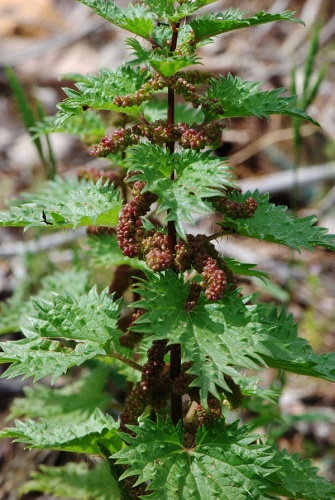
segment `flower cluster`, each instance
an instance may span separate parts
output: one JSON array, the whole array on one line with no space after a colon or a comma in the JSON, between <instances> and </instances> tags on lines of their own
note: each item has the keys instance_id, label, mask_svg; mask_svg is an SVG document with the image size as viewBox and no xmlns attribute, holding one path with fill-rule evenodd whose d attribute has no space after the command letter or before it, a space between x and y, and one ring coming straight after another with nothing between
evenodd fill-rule
<instances>
[{"instance_id":1,"label":"flower cluster","mask_svg":"<svg viewBox=\"0 0 335 500\"><path fill-rule=\"evenodd\" d=\"M176 267L178 271L186 271L192 265L197 272L202 276L203 280L201 287L204 291L206 297L213 302L221 299L228 284L234 285L234 279L232 273L224 261L219 255L212 243L208 242L205 235L188 235L187 242L178 242L177 246L178 248ZM199 285L197 283L190 285L190 293L185 305L186 310L191 310L196 304L200 295Z\"/></svg>"},{"instance_id":2,"label":"flower cluster","mask_svg":"<svg viewBox=\"0 0 335 500\"><path fill-rule=\"evenodd\" d=\"M152 235L151 231L148 236L143 239L142 244L142 252L148 266L148 267L154 271L162 271L166 269L171 268L173 261L173 255L169 248L167 235L160 232L154 232Z\"/></svg>"},{"instance_id":3,"label":"flower cluster","mask_svg":"<svg viewBox=\"0 0 335 500\"><path fill-rule=\"evenodd\" d=\"M167 340L159 340L154 342L148 352L148 360L143 366L141 381L137 383L132 391L127 398L125 403L124 410L120 417L120 430L132 434L127 425L132 424L136 424L138 418L143 412L148 405L157 410L165 405L171 390L171 382L168 375L167 366L165 365L164 356L168 351Z\"/></svg>"},{"instance_id":4,"label":"flower cluster","mask_svg":"<svg viewBox=\"0 0 335 500\"><path fill-rule=\"evenodd\" d=\"M172 387L172 391L176 394L181 396L185 394L188 394L189 388L190 385L193 380L195 380L196 376L188 373L187 372L191 367L192 366L192 362L184 362L181 367L181 371L180 375L173 380Z\"/></svg>"},{"instance_id":5,"label":"flower cluster","mask_svg":"<svg viewBox=\"0 0 335 500\"><path fill-rule=\"evenodd\" d=\"M121 108L136 106L140 106L142 102L150 100L153 93L157 91L162 90L166 85L165 80L160 76L154 76L145 83L133 94L129 94L122 96L115 96L112 102L115 105Z\"/></svg>"},{"instance_id":6,"label":"flower cluster","mask_svg":"<svg viewBox=\"0 0 335 500\"><path fill-rule=\"evenodd\" d=\"M126 150L129 146L136 144L140 141L140 136L135 134L132 127L128 128L122 127L109 135L105 136L101 139L99 144L94 146L91 151L91 156L105 157L109 154L115 154L120 151L122 152Z\"/></svg>"},{"instance_id":7,"label":"flower cluster","mask_svg":"<svg viewBox=\"0 0 335 500\"><path fill-rule=\"evenodd\" d=\"M157 196L149 192L141 193L144 184L139 181L136 181L133 186L132 193L135 198L125 205L119 218L117 229L117 236L118 244L125 256L134 257L139 255L141 251L141 243L143 239L144 231L141 218L143 216L149 211L151 206L156 201Z\"/></svg>"},{"instance_id":8,"label":"flower cluster","mask_svg":"<svg viewBox=\"0 0 335 500\"><path fill-rule=\"evenodd\" d=\"M117 188L121 182L123 178L123 174L119 172L112 170L106 170L98 169L94 167L83 167L78 170L77 175L79 179L83 179L87 181L90 180L96 183L101 178L104 185L107 181L110 185L113 184Z\"/></svg>"},{"instance_id":9,"label":"flower cluster","mask_svg":"<svg viewBox=\"0 0 335 500\"><path fill-rule=\"evenodd\" d=\"M240 202L233 200L228 196L222 196L220 197L216 197L211 200L214 206L217 211L226 215L234 220L240 218L251 218L254 214L257 209L258 205L256 200L251 197L247 198L244 202Z\"/></svg>"},{"instance_id":10,"label":"flower cluster","mask_svg":"<svg viewBox=\"0 0 335 500\"><path fill-rule=\"evenodd\" d=\"M200 403L196 408L196 412L200 426L207 425L222 418L221 402L209 393L207 400L208 405L208 409L205 409Z\"/></svg>"},{"instance_id":11,"label":"flower cluster","mask_svg":"<svg viewBox=\"0 0 335 500\"><path fill-rule=\"evenodd\" d=\"M206 95L201 95L200 97L197 93L191 101L194 108L201 107L207 116L209 114L211 115L215 115L219 116L224 115L224 108L222 104L215 98L210 97Z\"/></svg>"},{"instance_id":12,"label":"flower cluster","mask_svg":"<svg viewBox=\"0 0 335 500\"><path fill-rule=\"evenodd\" d=\"M197 70L184 72L180 71L167 78L157 75L153 76L146 82L134 93L121 96L115 96L112 102L114 105L120 108L139 106L144 102L149 101L154 93L162 90L166 87L170 88L177 94L183 95L186 101L190 101L195 103L199 101L199 106L204 104L206 107L206 99L201 99L200 95L196 94L196 89L195 85L203 84L216 77L212 72L201 72Z\"/></svg>"},{"instance_id":13,"label":"flower cluster","mask_svg":"<svg viewBox=\"0 0 335 500\"><path fill-rule=\"evenodd\" d=\"M185 149L202 149L208 146L214 149L222 145L222 129L225 127L217 121L204 125L195 123L191 125L182 122L174 125L170 124L163 120L158 120L151 124L147 123L138 123L131 127L125 129L123 127L111 134L103 137L98 145L95 145L91 151L92 156L106 157L109 154L114 154L120 151L125 151L129 146L137 144L143 138L144 138L155 144L162 145L168 142L177 142Z\"/></svg>"},{"instance_id":14,"label":"flower cluster","mask_svg":"<svg viewBox=\"0 0 335 500\"><path fill-rule=\"evenodd\" d=\"M202 288L208 300L215 301L221 299L228 283L234 285L234 279L230 270L218 253L212 243L208 242L205 235L188 235L187 241L179 240L173 250L169 246L168 235L154 230L144 231L141 217L149 211L151 203L156 199L154 195L148 191L141 193L145 183L138 181L134 183L132 192L134 197L124 208L120 216L117 231L118 244L124 255L131 257L136 256L145 260L149 268L156 272L172 268L178 272L188 271L192 266L203 278ZM195 284L190 287L190 293L185 306L186 310L191 310L196 304L200 295L200 287Z\"/></svg>"},{"instance_id":15,"label":"flower cluster","mask_svg":"<svg viewBox=\"0 0 335 500\"><path fill-rule=\"evenodd\" d=\"M192 28L189 32L187 35L181 43L177 45L176 49L174 52L175 55L182 57L186 57L194 53L196 49L196 43L195 34Z\"/></svg>"}]
</instances>

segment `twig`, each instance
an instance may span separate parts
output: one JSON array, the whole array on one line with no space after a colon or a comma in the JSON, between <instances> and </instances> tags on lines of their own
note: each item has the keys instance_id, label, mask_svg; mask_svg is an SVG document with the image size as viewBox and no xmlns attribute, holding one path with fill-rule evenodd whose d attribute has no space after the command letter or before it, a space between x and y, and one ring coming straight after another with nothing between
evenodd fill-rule
<instances>
[{"instance_id":1,"label":"twig","mask_svg":"<svg viewBox=\"0 0 335 500\"><path fill-rule=\"evenodd\" d=\"M245 161L260 151L273 144L278 142L285 141L293 139L293 131L291 127L279 130L275 130L268 133L236 153L230 156L229 163L233 166L237 165ZM305 137L311 135L315 132L315 126L311 125L306 125L301 127L301 136Z\"/></svg>"},{"instance_id":2,"label":"twig","mask_svg":"<svg viewBox=\"0 0 335 500\"><path fill-rule=\"evenodd\" d=\"M240 180L235 183L245 192L250 190L252 192L258 189L261 194L268 192L271 194L281 193L290 190L294 182L294 176L297 175L297 182L299 188L335 179L335 162L329 162L324 164L300 168L296 174L292 170L275 173L264 176L251 179Z\"/></svg>"},{"instance_id":3,"label":"twig","mask_svg":"<svg viewBox=\"0 0 335 500\"><path fill-rule=\"evenodd\" d=\"M108 353L108 355L113 358L117 359L123 363L138 371L143 372L143 366L142 366L135 362L125 357L114 351Z\"/></svg>"},{"instance_id":4,"label":"twig","mask_svg":"<svg viewBox=\"0 0 335 500\"><path fill-rule=\"evenodd\" d=\"M43 251L49 250L56 247L61 246L84 236L85 232L85 228L79 228L75 231L59 232L47 235L37 239L32 239L26 242L18 241L11 243L2 243L0 251L0 257L8 257L27 254L25 253L30 253L34 254Z\"/></svg>"}]
</instances>

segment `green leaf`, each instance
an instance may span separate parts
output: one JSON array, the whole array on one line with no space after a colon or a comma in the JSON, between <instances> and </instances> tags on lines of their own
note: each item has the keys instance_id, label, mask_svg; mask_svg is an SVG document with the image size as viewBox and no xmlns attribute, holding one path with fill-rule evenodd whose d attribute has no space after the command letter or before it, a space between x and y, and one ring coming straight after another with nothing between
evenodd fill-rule
<instances>
[{"instance_id":1,"label":"green leaf","mask_svg":"<svg viewBox=\"0 0 335 500\"><path fill-rule=\"evenodd\" d=\"M131 163L131 170L142 172L134 175L132 179L145 180L146 184L145 189L158 195L158 212L168 209L167 221L174 221L178 235L183 238L187 237L181 221L186 221L194 225L193 213L207 215L214 212L211 204L207 199L213 196L217 196L218 191L212 187L221 188L232 185L229 167L221 159L210 157L208 152L200 154L191 150L181 150L172 154L158 146L147 144L141 144L132 148ZM171 174L175 169L178 177L172 182ZM207 179L204 185L203 179Z\"/></svg>"},{"instance_id":2,"label":"green leaf","mask_svg":"<svg viewBox=\"0 0 335 500\"><path fill-rule=\"evenodd\" d=\"M135 304L148 311L134 323L133 330L147 334L153 340L168 339L169 344L181 344L183 361L192 361L192 368L188 371L196 376L192 385L200 388L201 401L206 404L208 392L219 397L217 388L230 391L224 379L224 374L229 375L238 381L240 375L236 368L257 369L264 364L279 369L326 379L331 381L335 380L335 354L316 355L306 341L297 337L297 328L291 315L286 316L284 309L278 314L277 309L267 305L245 305L251 297L240 297L238 290L228 294L219 302L210 302L202 297L196 307L190 312L185 312L184 305L188 296L188 285L172 271L156 274L147 273L148 281L141 284L139 291L143 298Z\"/></svg>"},{"instance_id":3,"label":"green leaf","mask_svg":"<svg viewBox=\"0 0 335 500\"><path fill-rule=\"evenodd\" d=\"M194 31L196 42L231 31L253 26L276 21L288 20L305 25L301 20L294 18L294 12L290 11L285 11L280 13L272 14L266 13L262 11L250 17L244 17L244 13L237 9L228 9L225 13L221 13L216 14L212 13L194 19L190 21L190 25Z\"/></svg>"},{"instance_id":4,"label":"green leaf","mask_svg":"<svg viewBox=\"0 0 335 500\"><path fill-rule=\"evenodd\" d=\"M154 70L164 77L168 78L182 69L195 64L200 64L198 63L199 57L195 56L184 57L179 55L167 57L163 55L161 57L157 57L149 59L150 64Z\"/></svg>"},{"instance_id":5,"label":"green leaf","mask_svg":"<svg viewBox=\"0 0 335 500\"><path fill-rule=\"evenodd\" d=\"M89 7L96 13L108 21L119 27L142 37L150 41L150 35L155 26L155 15L146 7L139 4L134 5L130 4L126 7L121 8L116 6L114 2L103 0L77 0Z\"/></svg>"},{"instance_id":6,"label":"green leaf","mask_svg":"<svg viewBox=\"0 0 335 500\"><path fill-rule=\"evenodd\" d=\"M114 302L108 294L108 289L104 290L99 296L94 288L87 294L76 298L66 291L62 294L52 294L49 301L41 299L34 299L35 314L30 316L28 326L23 327L22 331L26 338L18 341L1 342L3 351L0 355L0 363L11 363L10 367L5 371L4 376L9 377L22 376L26 378L32 376L37 380L48 375L52 375L52 383L72 366L81 364L94 357L106 354L105 346L120 335L117 327L120 305L119 301Z\"/></svg>"},{"instance_id":7,"label":"green leaf","mask_svg":"<svg viewBox=\"0 0 335 500\"><path fill-rule=\"evenodd\" d=\"M316 217L312 215L300 218L296 218L286 213L288 207L282 206L277 206L269 202L269 192L262 196L257 192L251 193L228 195L232 200L244 202L247 198L252 197L257 201L258 206L253 216L248 219L240 218L234 220L225 215L223 222L219 223L225 230L232 230L240 235L252 237L257 239L285 245L299 252L301 248L313 251L314 246L319 246L331 250L335 250L335 235L327 234L328 230L324 228L315 225Z\"/></svg>"},{"instance_id":8,"label":"green leaf","mask_svg":"<svg viewBox=\"0 0 335 500\"><path fill-rule=\"evenodd\" d=\"M189 125L196 123L202 123L204 119L204 114L200 108L196 108L191 107L186 104L177 103L175 106L175 123L183 122ZM145 104L144 111L144 115L147 120L152 123L158 120L167 120L167 110L168 108L166 99L160 100L153 99Z\"/></svg>"},{"instance_id":9,"label":"green leaf","mask_svg":"<svg viewBox=\"0 0 335 500\"><path fill-rule=\"evenodd\" d=\"M180 2L175 11L172 15L169 16L169 20L170 20L174 22L180 21L179 20L191 15L203 7L212 3L216 2L218 0L194 0L192 1Z\"/></svg>"},{"instance_id":10,"label":"green leaf","mask_svg":"<svg viewBox=\"0 0 335 500\"><path fill-rule=\"evenodd\" d=\"M144 3L147 5L151 12L153 12L159 20L168 20L168 16L173 14L175 10L174 5L174 1L172 0L144 0Z\"/></svg>"},{"instance_id":11,"label":"green leaf","mask_svg":"<svg viewBox=\"0 0 335 500\"><path fill-rule=\"evenodd\" d=\"M256 311L255 322L258 321L263 331L268 333L262 343L269 352L262 356L265 363L269 366L280 370L284 370L303 375L312 376L335 382L335 352L319 355L315 354L311 347L306 340L297 336L297 327L291 314L287 316L284 308L278 313L276 308L269 308L268 306L258 305Z\"/></svg>"},{"instance_id":12,"label":"green leaf","mask_svg":"<svg viewBox=\"0 0 335 500\"><path fill-rule=\"evenodd\" d=\"M248 426L239 427L237 422L227 426L223 420L207 429L201 427L198 431L194 448L183 447L183 431L179 424L176 429L168 416L165 422L158 414L157 423L147 419L143 419L140 426L129 426L137 436L133 438L123 433L123 438L129 445L114 455L118 464L125 464L129 467L121 477L139 476L136 485L148 481L149 499L166 500L176 499L185 500L201 500L213 498L219 498L223 500L263 499L274 498L265 493L267 482L266 477L273 472L274 467L271 463L274 451L268 446L258 443L259 435L248 435Z\"/></svg>"},{"instance_id":13,"label":"green leaf","mask_svg":"<svg viewBox=\"0 0 335 500\"><path fill-rule=\"evenodd\" d=\"M273 474L274 483L273 487L267 490L273 494L296 499L311 500L328 500L335 497L335 485L329 482L317 474L318 469L311 466L311 460L299 460L299 454L290 455L284 450L274 456L274 464L278 466L278 470Z\"/></svg>"},{"instance_id":14,"label":"green leaf","mask_svg":"<svg viewBox=\"0 0 335 500\"><path fill-rule=\"evenodd\" d=\"M144 47L143 46L138 39L134 38L127 38L125 41L125 45L134 51L131 54L134 58L126 62L126 65L132 66L137 65L145 64L148 69L149 63L150 54L152 54L152 50L150 50Z\"/></svg>"},{"instance_id":15,"label":"green leaf","mask_svg":"<svg viewBox=\"0 0 335 500\"><path fill-rule=\"evenodd\" d=\"M73 228L80 226L89 226L93 225L115 227L118 219L118 213L122 205L120 201L119 191L114 190L107 182L103 185L101 179L95 184L90 181L81 181L69 177L64 179L58 178L48 183L47 187L34 194L24 195L23 199L11 204L9 210L0 212L0 226L23 226L26 230L32 227Z\"/></svg>"},{"instance_id":16,"label":"green leaf","mask_svg":"<svg viewBox=\"0 0 335 500\"><path fill-rule=\"evenodd\" d=\"M85 77L83 81L76 84L78 90L67 88L63 89L68 98L58 105L59 110L54 126L56 130L63 126L64 121L74 115L83 113L83 108L92 108L98 110L112 110L120 113L120 108L112 103L115 96L123 96L135 93L150 77L150 73L140 68L133 69L129 66L122 66L114 70L102 69L99 73L99 77L91 74ZM122 108L122 112L134 118L138 117L141 111L141 106L134 106Z\"/></svg>"},{"instance_id":17,"label":"green leaf","mask_svg":"<svg viewBox=\"0 0 335 500\"><path fill-rule=\"evenodd\" d=\"M191 386L200 387L200 395L202 402L206 405L208 392L218 396L217 387L230 391L223 375L240 376L234 366L258 370L259 364L266 364L261 357L270 352L261 345L262 336L254 330L248 310L236 292L228 295L219 303L207 303L204 298L189 314L183 309L189 293L188 285L183 283L183 278L170 271L154 275L148 274L148 284L143 282L139 290L144 299L135 304L148 311L134 323L133 330L150 335L153 340L168 339L170 344L180 343L182 347L182 355L183 361L192 361L193 365L189 372L197 376Z\"/></svg>"},{"instance_id":18,"label":"green leaf","mask_svg":"<svg viewBox=\"0 0 335 500\"><path fill-rule=\"evenodd\" d=\"M80 140L86 144L91 145L99 141L105 134L106 127L100 115L88 109L87 111L71 116L57 128L57 132L67 133L80 138ZM31 127L30 130L33 134L33 138L54 132L53 128L55 120L55 116L49 116L44 118L44 120L35 124L35 126Z\"/></svg>"},{"instance_id":19,"label":"green leaf","mask_svg":"<svg viewBox=\"0 0 335 500\"><path fill-rule=\"evenodd\" d=\"M0 344L3 350L0 354L0 363L11 363L11 366L6 370L2 376L9 378L20 376L24 378L33 377L35 381L52 374L52 384L62 375L68 371L70 367L77 365L78 366L91 359L97 356L105 354L105 350L99 347L98 343L88 342L77 344L74 349L64 347L61 342L52 341L39 338L31 338L12 342L8 341Z\"/></svg>"},{"instance_id":20,"label":"green leaf","mask_svg":"<svg viewBox=\"0 0 335 500\"><path fill-rule=\"evenodd\" d=\"M70 462L62 466L56 466L52 467L43 465L39 465L39 471L31 471L31 479L20 488L20 495L24 495L32 492L39 492L50 495L57 498L70 498L73 500L85 500L89 499L100 500L125 500L124 492L122 492L120 485L112 474L110 469L107 464L103 462L96 464L93 469L87 462L82 462L76 463Z\"/></svg>"},{"instance_id":21,"label":"green leaf","mask_svg":"<svg viewBox=\"0 0 335 500\"><path fill-rule=\"evenodd\" d=\"M42 298L49 292L59 292L59 290L67 289L73 296L78 297L88 291L88 272L84 270L80 270L75 268L68 268L65 272L56 271L56 272L43 278L40 283L41 287L35 297ZM19 284L11 297L6 302L1 304L0 327L0 335L12 332L16 332L20 330L20 325L25 323L25 316L31 314L34 310L33 303L30 298L23 299L21 288Z\"/></svg>"},{"instance_id":22,"label":"green leaf","mask_svg":"<svg viewBox=\"0 0 335 500\"><path fill-rule=\"evenodd\" d=\"M104 414L97 408L94 413L84 422L70 422L66 426L63 421L60 425L55 422L42 419L37 421L27 420L24 422L17 420L15 421L16 427L6 428L0 431L0 438L12 438L16 442L26 443L29 448L37 448L58 450L77 453L83 453L101 455L100 448L103 444L112 454L122 448L122 442L118 434L118 424L109 414Z\"/></svg>"},{"instance_id":23,"label":"green leaf","mask_svg":"<svg viewBox=\"0 0 335 500\"><path fill-rule=\"evenodd\" d=\"M307 115L304 110L295 107L294 104L296 100L296 96L284 97L279 97L285 89L281 88L263 92L259 90L260 82L244 82L238 77L234 77L230 74L226 77L220 76L219 80L213 79L210 83L207 91L204 95L210 99L215 99L215 102L223 106L225 112L220 116L227 118L254 116L261 118L268 118L272 114L278 114L301 118L309 121L315 125L320 126L317 122ZM217 118L216 114L213 118Z\"/></svg>"},{"instance_id":24,"label":"green leaf","mask_svg":"<svg viewBox=\"0 0 335 500\"><path fill-rule=\"evenodd\" d=\"M247 276L256 277L264 281L265 283L265 279L269 279L269 275L265 272L254 269L257 265L256 264L242 263L232 258L224 257L224 261L233 273L234 274L238 274L243 276Z\"/></svg>"},{"instance_id":25,"label":"green leaf","mask_svg":"<svg viewBox=\"0 0 335 500\"><path fill-rule=\"evenodd\" d=\"M46 418L50 421L63 422L68 424L75 421L80 422L86 421L91 414L98 408L103 411L107 410L108 405L110 402L110 395L104 392L108 375L108 368L102 366L82 375L80 379L61 388L52 388L36 383L33 387L27 386L23 387L24 397L15 399L10 408L10 417L14 419L18 417L41 418Z\"/></svg>"}]
</instances>

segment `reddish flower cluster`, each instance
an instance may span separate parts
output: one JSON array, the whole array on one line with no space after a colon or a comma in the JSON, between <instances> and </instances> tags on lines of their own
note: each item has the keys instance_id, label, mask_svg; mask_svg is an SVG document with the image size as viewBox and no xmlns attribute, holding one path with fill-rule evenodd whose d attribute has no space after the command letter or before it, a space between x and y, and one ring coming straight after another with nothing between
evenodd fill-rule
<instances>
[{"instance_id":1,"label":"reddish flower cluster","mask_svg":"<svg viewBox=\"0 0 335 500\"><path fill-rule=\"evenodd\" d=\"M254 214L258 206L257 201L251 197L247 198L244 202L239 202L232 200L227 196L223 196L219 197L216 197L211 200L214 206L217 211L226 215L232 219L245 218L251 218Z\"/></svg>"},{"instance_id":2,"label":"reddish flower cluster","mask_svg":"<svg viewBox=\"0 0 335 500\"><path fill-rule=\"evenodd\" d=\"M181 396L188 393L190 384L197 377L194 375L186 373L190 368L192 366L192 362L184 362L181 367L181 371L180 375L173 380L172 387L172 391L176 394Z\"/></svg>"},{"instance_id":3,"label":"reddish flower cluster","mask_svg":"<svg viewBox=\"0 0 335 500\"><path fill-rule=\"evenodd\" d=\"M142 242L142 249L143 255L149 268L155 271L162 271L166 269L171 268L173 261L173 256L169 248L168 243L168 239L167 235L159 232L154 232L152 235L150 232L149 236L145 237Z\"/></svg>"},{"instance_id":4,"label":"reddish flower cluster","mask_svg":"<svg viewBox=\"0 0 335 500\"><path fill-rule=\"evenodd\" d=\"M197 93L191 101L194 108L195 107L196 108L201 106L206 114L217 115L219 116L224 115L224 108L222 104L215 98L209 97L205 95L201 96L200 97Z\"/></svg>"},{"instance_id":5,"label":"reddish flower cluster","mask_svg":"<svg viewBox=\"0 0 335 500\"><path fill-rule=\"evenodd\" d=\"M153 93L157 91L162 90L166 85L165 81L162 77L158 76L154 76L133 94L129 94L122 96L117 96L112 100L113 104L117 106L122 108L136 106L140 106L142 102L150 100Z\"/></svg>"},{"instance_id":6,"label":"reddish flower cluster","mask_svg":"<svg viewBox=\"0 0 335 500\"><path fill-rule=\"evenodd\" d=\"M100 178L104 184L108 181L109 184L114 184L114 187L117 187L123 179L123 175L120 173L113 170L104 170L98 169L94 167L83 167L78 170L77 174L79 179L90 180L96 183Z\"/></svg>"},{"instance_id":7,"label":"reddish flower cluster","mask_svg":"<svg viewBox=\"0 0 335 500\"><path fill-rule=\"evenodd\" d=\"M183 260L179 258L178 265L180 271L185 271L189 268L184 268L182 264L189 264L189 258L194 268L203 278L202 288L207 298L212 301L216 301L221 299L228 283L234 285L234 279L230 270L216 250L213 244L207 241L205 235L197 235L196 237L192 235L188 235L188 242L179 243L183 248L182 253L186 253L185 246L188 251L188 258ZM194 285L190 289L190 294L186 303L186 309L190 310L195 306L200 295L198 286Z\"/></svg>"},{"instance_id":8,"label":"reddish flower cluster","mask_svg":"<svg viewBox=\"0 0 335 500\"><path fill-rule=\"evenodd\" d=\"M204 235L193 236L189 234L187 241L180 240L175 247L173 253L168 245L168 235L153 230L145 231L142 224L141 216L145 215L149 210L156 197L148 191L141 193L145 183L138 181L133 184L132 194L135 198L125 206L121 214L117 228L117 235L118 243L124 255L131 257L137 256L145 260L149 268L156 272L172 268L179 272L188 271L192 266L203 278L202 288L207 298L212 301L220 300L228 283L235 283L231 272L211 243L207 241ZM195 306L200 295L199 286L193 284L190 288L190 294L185 306L186 310L190 310Z\"/></svg>"},{"instance_id":9,"label":"reddish flower cluster","mask_svg":"<svg viewBox=\"0 0 335 500\"><path fill-rule=\"evenodd\" d=\"M141 251L141 243L143 239L144 232L141 217L145 215L150 210L151 204L155 202L157 198L157 196L149 192L141 193L144 184L138 181L134 184L132 192L134 199L125 205L120 216L117 227L117 236L118 244L125 256L134 257L139 255Z\"/></svg>"},{"instance_id":10,"label":"reddish flower cluster","mask_svg":"<svg viewBox=\"0 0 335 500\"><path fill-rule=\"evenodd\" d=\"M171 382L169 378L167 368L164 361L164 356L168 351L167 340L159 340L154 342L148 352L148 361L144 364L141 381L137 383L132 391L126 400L124 410L120 417L120 430L132 434L127 427L128 424L136 424L138 418L143 412L148 405L157 410L165 405L171 390Z\"/></svg>"},{"instance_id":11,"label":"reddish flower cluster","mask_svg":"<svg viewBox=\"0 0 335 500\"><path fill-rule=\"evenodd\" d=\"M215 421L219 421L222 417L221 402L216 399L215 397L210 394L207 399L208 407L207 411L200 403L196 408L196 412L200 426L209 424Z\"/></svg>"},{"instance_id":12,"label":"reddish flower cluster","mask_svg":"<svg viewBox=\"0 0 335 500\"><path fill-rule=\"evenodd\" d=\"M109 154L114 154L120 151L125 151L129 146L137 144L142 137L155 144L162 145L168 142L178 142L185 149L202 149L206 147L216 148L222 144L222 133L223 125L215 121L206 125L200 125L196 123L189 125L182 122L175 125L169 124L162 120L159 120L151 124L147 124L139 123L127 129L121 128L113 133L102 138L99 144L94 146L91 152L92 156L106 157Z\"/></svg>"},{"instance_id":13,"label":"reddish flower cluster","mask_svg":"<svg viewBox=\"0 0 335 500\"><path fill-rule=\"evenodd\" d=\"M112 103L118 107L123 108L135 106L140 106L142 102L150 100L153 93L164 89L164 87L170 87L176 94L180 94L184 96L185 100L193 102L199 101L200 105L202 105L202 101L206 106L206 99L201 99L200 95L196 94L196 89L195 85L206 83L211 79L216 77L212 72L201 72L195 69L194 71L178 72L168 78L157 75L152 77L145 83L133 94L127 94L123 96L115 96Z\"/></svg>"},{"instance_id":14,"label":"reddish flower cluster","mask_svg":"<svg viewBox=\"0 0 335 500\"><path fill-rule=\"evenodd\" d=\"M133 132L133 128L126 128L121 127L121 128L117 130L111 134L103 137L98 145L94 146L90 154L93 156L105 157L109 154L114 154L120 151L125 151L129 146L139 143L140 137Z\"/></svg>"}]
</instances>

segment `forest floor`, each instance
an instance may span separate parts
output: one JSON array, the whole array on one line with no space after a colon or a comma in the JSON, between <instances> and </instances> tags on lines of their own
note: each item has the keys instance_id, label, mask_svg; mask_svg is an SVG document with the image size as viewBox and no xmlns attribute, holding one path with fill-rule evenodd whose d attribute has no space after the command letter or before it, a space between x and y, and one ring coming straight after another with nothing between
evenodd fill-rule
<instances>
[{"instance_id":1,"label":"forest floor","mask_svg":"<svg viewBox=\"0 0 335 500\"><path fill-rule=\"evenodd\" d=\"M292 69L296 70L298 95L302 90L304 66L315 27L320 24L319 50L313 70L313 79L326 64L327 71L308 113L321 124L321 129L309 124L303 124L300 169L301 173L298 194L294 199L293 176L295 159L292 124L289 118L274 116L270 121L254 119L229 121L224 132L224 144L216 154L229 158L243 191L259 187L261 192L269 191L273 202L294 208L296 203L299 216L316 214L320 225L335 233L335 6L334 0L241 0L224 0L208 6L223 11L230 7L253 13L270 8L272 12L294 10L307 27L287 22L261 26L219 37L216 42L200 49L205 69L225 75L230 72L246 80L263 82L263 90L291 86ZM5 68L10 67L14 70L31 102L38 98L48 116L55 113L57 103L65 97L59 75L70 73L97 73L100 67L115 68L128 57L124 47L125 34L96 16L75 0L0 0L0 210L5 208L7 201L25 191L34 191L45 182L46 174L28 134L21 121L6 78ZM319 354L335 350L335 255L319 248L314 252L293 253L278 246L236 237L230 241L222 240L217 243L222 254L258 265L258 269L268 272L274 278L274 287L266 286L259 281L244 280L240 284L246 292L259 292L263 300L285 305L299 323L300 333ZM313 459L315 463L330 480L335 481L335 393L333 384L300 376L287 376L280 404L282 431L278 440L279 446ZM27 244L38 237L28 231L24 235L21 229L2 228L0 232L0 300L6 300L22 283L32 294L47 269L61 267L69 258L68 253L57 246L45 258L38 241L32 252ZM20 445L3 440L0 444L0 499L11 500L18 498L18 489L39 464L59 464L65 460L64 454L36 450L28 452ZM53 134L52 145L56 158L57 172L61 177L84 166L97 165L80 141L64 134ZM22 395L22 381L1 379L0 384L0 427L7 425L8 408L12 399ZM214 226L215 219L198 221L197 231L205 232ZM48 496L29 494L21 498L51 500ZM269 382L278 376L269 371Z\"/></svg>"}]
</instances>

